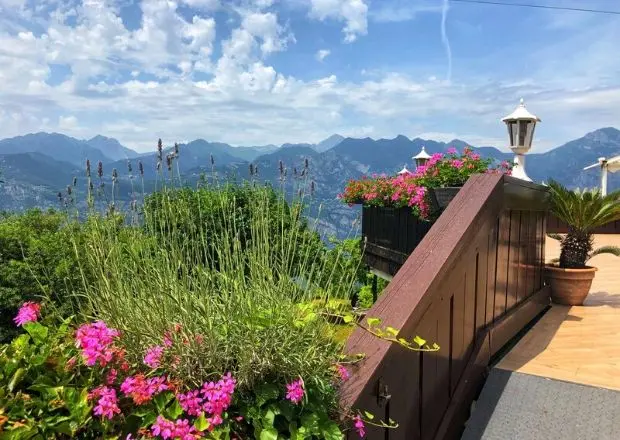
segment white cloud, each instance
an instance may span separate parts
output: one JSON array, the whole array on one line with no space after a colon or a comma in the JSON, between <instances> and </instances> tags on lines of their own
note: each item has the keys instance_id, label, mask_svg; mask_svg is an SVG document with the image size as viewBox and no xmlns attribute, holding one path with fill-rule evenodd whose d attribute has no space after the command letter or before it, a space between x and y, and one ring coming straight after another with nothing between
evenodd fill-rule
<instances>
[{"instance_id":1,"label":"white cloud","mask_svg":"<svg viewBox=\"0 0 620 440\"><path fill-rule=\"evenodd\" d=\"M358 36L367 34L367 19L368 7L364 0L311 0L311 16L320 20L324 20L329 18L344 21L345 25L343 29L344 37L344 41L348 43L354 42Z\"/></svg>"},{"instance_id":2,"label":"white cloud","mask_svg":"<svg viewBox=\"0 0 620 440\"><path fill-rule=\"evenodd\" d=\"M61 129L69 131L74 129L78 126L78 121L76 117L72 115L68 116L59 116L58 127Z\"/></svg>"},{"instance_id":3,"label":"white cloud","mask_svg":"<svg viewBox=\"0 0 620 440\"><path fill-rule=\"evenodd\" d=\"M329 49L322 49L318 51L315 56L318 61L322 61L328 56L332 53L331 52Z\"/></svg>"}]
</instances>

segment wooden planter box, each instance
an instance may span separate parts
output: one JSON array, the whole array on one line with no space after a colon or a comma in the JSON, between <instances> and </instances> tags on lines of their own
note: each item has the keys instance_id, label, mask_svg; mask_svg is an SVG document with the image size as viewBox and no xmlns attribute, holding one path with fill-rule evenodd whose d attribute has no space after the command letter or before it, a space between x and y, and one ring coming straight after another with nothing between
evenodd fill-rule
<instances>
[{"instance_id":1,"label":"wooden planter box","mask_svg":"<svg viewBox=\"0 0 620 440\"><path fill-rule=\"evenodd\" d=\"M372 268L388 275L393 276L406 260L413 250L422 240L431 227L431 223L419 219L412 214L410 208L363 207L362 220L362 234L365 240L364 262Z\"/></svg>"}]
</instances>

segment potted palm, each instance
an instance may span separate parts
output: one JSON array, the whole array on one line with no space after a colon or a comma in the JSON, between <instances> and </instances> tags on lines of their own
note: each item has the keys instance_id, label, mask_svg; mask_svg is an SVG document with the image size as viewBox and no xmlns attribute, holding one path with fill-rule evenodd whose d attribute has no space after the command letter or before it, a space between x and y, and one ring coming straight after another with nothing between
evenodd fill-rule
<instances>
[{"instance_id":1,"label":"potted palm","mask_svg":"<svg viewBox=\"0 0 620 440\"><path fill-rule=\"evenodd\" d=\"M566 235L554 234L549 234L550 237L559 240L561 249L560 258L547 266L545 271L547 282L550 286L552 299L555 303L569 305L582 305L589 291L597 269L587 265L588 261L596 255L607 253L620 256L620 247L606 246L593 250L593 231L597 228L606 224L620 219L620 191L616 191L604 196L599 189L587 190L569 190L557 182L551 181L549 185L551 200L551 212L570 227Z\"/></svg>"}]
</instances>

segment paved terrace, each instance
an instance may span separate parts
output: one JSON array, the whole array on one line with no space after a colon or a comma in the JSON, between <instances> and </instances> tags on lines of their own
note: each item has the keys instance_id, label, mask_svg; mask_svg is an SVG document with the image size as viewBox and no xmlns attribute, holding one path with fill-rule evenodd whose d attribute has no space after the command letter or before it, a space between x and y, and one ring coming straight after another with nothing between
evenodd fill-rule
<instances>
[{"instance_id":1,"label":"paved terrace","mask_svg":"<svg viewBox=\"0 0 620 440\"><path fill-rule=\"evenodd\" d=\"M575 307L554 305L491 371L462 438L466 440L614 440L620 439L620 259L610 255L599 255L590 264L600 268L584 306ZM595 238L595 245L620 245L620 235L600 235ZM547 260L559 256L559 247L557 241L548 239L546 253Z\"/></svg>"},{"instance_id":2,"label":"paved terrace","mask_svg":"<svg viewBox=\"0 0 620 440\"><path fill-rule=\"evenodd\" d=\"M564 306L554 305L542 318L496 366L502 369L592 386L620 390L620 258L610 255L598 255L591 260L591 265L599 268L584 306ZM620 246L620 235L596 235L595 246L608 245ZM557 240L547 239L546 258L551 259L559 256L559 246Z\"/></svg>"}]
</instances>

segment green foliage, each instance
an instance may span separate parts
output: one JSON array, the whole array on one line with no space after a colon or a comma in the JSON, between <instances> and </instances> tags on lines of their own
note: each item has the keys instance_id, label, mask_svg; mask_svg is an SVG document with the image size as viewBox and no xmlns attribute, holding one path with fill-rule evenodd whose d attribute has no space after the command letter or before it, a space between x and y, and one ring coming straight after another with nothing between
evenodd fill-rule
<instances>
[{"instance_id":1,"label":"green foliage","mask_svg":"<svg viewBox=\"0 0 620 440\"><path fill-rule=\"evenodd\" d=\"M555 181L550 181L549 186L551 197L551 212L562 221L568 224L569 230L565 236L555 237L560 239L561 251L559 262L560 267L567 268L583 268L589 259L596 255L603 253L620 254L615 248L609 247L593 250L592 232L596 228L620 219L620 190L603 196L599 189L587 190L570 190Z\"/></svg>"},{"instance_id":2,"label":"green foliage","mask_svg":"<svg viewBox=\"0 0 620 440\"><path fill-rule=\"evenodd\" d=\"M81 290L82 282L79 275L77 258L73 246L73 242L79 243L78 228L68 223L65 214L51 211L46 212L32 210L22 214L8 214L0 217L0 341L6 341L16 334L15 324L11 321L20 303L37 297L45 296L53 298L58 306L69 308L67 300L73 293Z\"/></svg>"},{"instance_id":3,"label":"green foliage","mask_svg":"<svg viewBox=\"0 0 620 440\"><path fill-rule=\"evenodd\" d=\"M144 355L144 348L158 343L172 323L179 324L188 340L193 341L199 336L200 344L191 342L176 353L182 361L170 367L174 373L183 374L188 383L200 384L215 372L232 371L243 387L268 380L283 380L301 376L310 387L332 381L332 366L338 357L342 345L332 339L330 325L323 315L332 300L349 300L358 273L342 261L351 256L343 251L328 251L304 221L297 206L289 207L268 187L247 185L239 188L202 188L192 193L188 190L166 190L155 196L157 202L147 202L144 213L145 227L124 226L121 231L104 218L94 216L84 238L88 249L80 260L82 271L94 274L92 283L84 285L88 307L83 309L84 315L100 317L125 334L129 357L137 363ZM317 310L314 320L298 308L298 303L318 300L325 310Z\"/></svg>"},{"instance_id":4,"label":"green foliage","mask_svg":"<svg viewBox=\"0 0 620 440\"><path fill-rule=\"evenodd\" d=\"M94 382L94 375L80 367L69 368L77 353L70 331L70 319L66 319L59 325L49 327L37 322L25 324L24 328L26 332L18 336L10 343L0 347L0 418L5 426L0 426L0 431L5 430L4 434L0 434L1 439L40 439L71 438L88 425L93 424L88 392Z\"/></svg>"}]
</instances>

